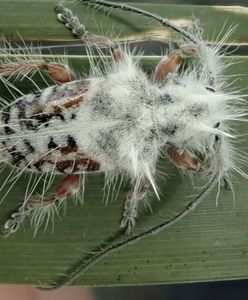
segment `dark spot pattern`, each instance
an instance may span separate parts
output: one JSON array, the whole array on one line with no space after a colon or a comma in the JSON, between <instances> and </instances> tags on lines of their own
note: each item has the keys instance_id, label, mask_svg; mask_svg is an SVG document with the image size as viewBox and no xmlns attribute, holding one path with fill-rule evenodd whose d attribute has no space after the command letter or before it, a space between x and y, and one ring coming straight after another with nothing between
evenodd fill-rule
<instances>
[{"instance_id":1,"label":"dark spot pattern","mask_svg":"<svg viewBox=\"0 0 248 300\"><path fill-rule=\"evenodd\" d=\"M163 126L160 130L162 134L169 136L174 136L176 133L178 129L178 126L174 124L169 124L168 126L164 127Z\"/></svg>"},{"instance_id":2,"label":"dark spot pattern","mask_svg":"<svg viewBox=\"0 0 248 300\"><path fill-rule=\"evenodd\" d=\"M18 117L20 121L21 119L20 123L24 123L23 122L22 120L26 118L25 112L26 110L26 106L25 102L21 100L21 102L20 100L17 104L18 110Z\"/></svg>"},{"instance_id":3,"label":"dark spot pattern","mask_svg":"<svg viewBox=\"0 0 248 300\"><path fill-rule=\"evenodd\" d=\"M207 90L214 93L215 91L216 90L212 87L205 87Z\"/></svg>"},{"instance_id":4,"label":"dark spot pattern","mask_svg":"<svg viewBox=\"0 0 248 300\"><path fill-rule=\"evenodd\" d=\"M38 129L38 125L36 123L36 125L30 120L25 121L27 120L23 120L22 123L25 124L26 128L29 130L36 131Z\"/></svg>"},{"instance_id":5,"label":"dark spot pattern","mask_svg":"<svg viewBox=\"0 0 248 300\"><path fill-rule=\"evenodd\" d=\"M49 121L54 118L58 118L63 121L65 121L65 117L60 113L54 112L56 113L51 113L43 114L45 113L35 114L33 115L29 118L29 120L24 120L22 121L25 125L28 130L37 131L41 125L42 125L46 127L50 126ZM30 120L30 119L32 119L35 121Z\"/></svg>"},{"instance_id":6,"label":"dark spot pattern","mask_svg":"<svg viewBox=\"0 0 248 300\"><path fill-rule=\"evenodd\" d=\"M38 90L37 90L32 93L36 96L40 96L39 97L42 95L42 91ZM56 86L55 85L55 87L56 87Z\"/></svg>"},{"instance_id":7,"label":"dark spot pattern","mask_svg":"<svg viewBox=\"0 0 248 300\"><path fill-rule=\"evenodd\" d=\"M193 105L189 108L189 112L192 116L196 118L200 116L205 112L207 112L207 108L206 105L195 104Z\"/></svg>"},{"instance_id":8,"label":"dark spot pattern","mask_svg":"<svg viewBox=\"0 0 248 300\"><path fill-rule=\"evenodd\" d=\"M155 138L158 138L158 134L156 130L153 128L150 130L150 133L147 138L147 140L151 140Z\"/></svg>"},{"instance_id":9,"label":"dark spot pattern","mask_svg":"<svg viewBox=\"0 0 248 300\"><path fill-rule=\"evenodd\" d=\"M51 150L49 149L54 149L58 147L58 146L54 141L52 137L50 137L50 140L48 144L48 149Z\"/></svg>"},{"instance_id":10,"label":"dark spot pattern","mask_svg":"<svg viewBox=\"0 0 248 300\"><path fill-rule=\"evenodd\" d=\"M44 160L40 160L33 164L33 166L40 172L43 170L41 168L44 163Z\"/></svg>"},{"instance_id":11,"label":"dark spot pattern","mask_svg":"<svg viewBox=\"0 0 248 300\"><path fill-rule=\"evenodd\" d=\"M217 143L220 139L221 138L217 135L215 135L215 143ZM219 122L213 127L215 128L219 128L220 124L220 122Z\"/></svg>"},{"instance_id":12,"label":"dark spot pattern","mask_svg":"<svg viewBox=\"0 0 248 300\"><path fill-rule=\"evenodd\" d=\"M74 173L83 169L86 171L90 172L99 170L100 168L100 164L97 162L91 159L86 157L81 157L83 158L78 158L74 161L75 160L66 160L58 162L55 167L56 170L61 173L65 173L65 170L69 168L73 168Z\"/></svg>"},{"instance_id":13,"label":"dark spot pattern","mask_svg":"<svg viewBox=\"0 0 248 300\"><path fill-rule=\"evenodd\" d=\"M11 155L12 159L12 164L18 166L20 165L21 161L25 160L25 155L21 153L21 152L17 150L15 146L12 147L7 150L10 155Z\"/></svg>"},{"instance_id":14,"label":"dark spot pattern","mask_svg":"<svg viewBox=\"0 0 248 300\"><path fill-rule=\"evenodd\" d=\"M67 143L69 147L74 148L78 148L77 144L75 140L72 136L68 135L67 139Z\"/></svg>"},{"instance_id":15,"label":"dark spot pattern","mask_svg":"<svg viewBox=\"0 0 248 300\"><path fill-rule=\"evenodd\" d=\"M161 104L161 105L174 103L173 99L172 98L169 94L165 93L156 98L156 102L157 104Z\"/></svg>"},{"instance_id":16,"label":"dark spot pattern","mask_svg":"<svg viewBox=\"0 0 248 300\"><path fill-rule=\"evenodd\" d=\"M3 110L2 115L2 119L3 123L7 126L4 126L4 131L6 135L10 135L15 133L15 131L8 126L10 118L10 111L11 107L9 106L8 106Z\"/></svg>"},{"instance_id":17,"label":"dark spot pattern","mask_svg":"<svg viewBox=\"0 0 248 300\"><path fill-rule=\"evenodd\" d=\"M46 113L40 113L42 114L38 114L31 116L31 118L37 120L39 125L46 124L48 127L49 125L49 121L53 118L58 118L62 120L63 121L65 121L65 119L63 115L59 113L50 113L44 114Z\"/></svg>"},{"instance_id":18,"label":"dark spot pattern","mask_svg":"<svg viewBox=\"0 0 248 300\"><path fill-rule=\"evenodd\" d=\"M27 151L28 155L30 153L34 153L35 151L35 149L28 140L25 139L24 141L24 145L26 146L28 153Z\"/></svg>"}]
</instances>

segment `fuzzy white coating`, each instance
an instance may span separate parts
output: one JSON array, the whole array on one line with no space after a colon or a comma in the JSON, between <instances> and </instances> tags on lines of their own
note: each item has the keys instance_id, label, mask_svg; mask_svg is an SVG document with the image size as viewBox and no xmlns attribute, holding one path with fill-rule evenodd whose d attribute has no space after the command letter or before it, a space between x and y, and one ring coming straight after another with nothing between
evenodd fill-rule
<instances>
[{"instance_id":1,"label":"fuzzy white coating","mask_svg":"<svg viewBox=\"0 0 248 300\"><path fill-rule=\"evenodd\" d=\"M79 154L98 162L100 166L100 170L106 174L106 184L117 176L129 178L134 187L134 197L138 197L139 187L143 179L147 178L157 195L156 179L156 168L159 157L165 151L168 146L172 146L180 153L186 150L198 159L199 153L203 160L204 167L201 174L210 178L216 178L216 182L220 183L223 178L229 180L230 173L234 170L244 175L237 165L234 149L231 145L233 134L229 128L229 121L240 120L246 115L246 111L242 107L242 97L236 93L226 91L222 73L225 66L220 53L221 44L215 47L207 46L199 35L199 42L196 46L195 60L189 68L180 73L168 76L164 82L157 82L148 77L139 65L140 56L133 56L127 46L122 47L123 60L110 62L102 58L103 67L99 67L89 55L90 73L88 79L81 79L57 86L48 87L40 92L40 96L33 94L23 96L17 99L13 105L3 107L0 117L1 148L1 159L7 159L7 163L15 165L12 160L19 159L18 163L20 168L44 174L50 173L55 174L60 172L56 167L56 163L67 160L76 160ZM77 152L64 155L58 150L68 145L68 137L72 137L78 148ZM79 106L66 109L65 104L80 97L84 98ZM84 168L74 170L73 166L69 166L62 171L67 174L87 172ZM35 112L38 106L42 106L43 110L39 117L46 116L42 122ZM21 102L24 106L26 123L20 118ZM53 113L54 107L60 108L62 112L57 115ZM24 158L13 156L13 150ZM37 167L37 162L44 160L43 164ZM27 119L31 122L28 128ZM8 119L6 126L6 115Z\"/></svg>"}]
</instances>

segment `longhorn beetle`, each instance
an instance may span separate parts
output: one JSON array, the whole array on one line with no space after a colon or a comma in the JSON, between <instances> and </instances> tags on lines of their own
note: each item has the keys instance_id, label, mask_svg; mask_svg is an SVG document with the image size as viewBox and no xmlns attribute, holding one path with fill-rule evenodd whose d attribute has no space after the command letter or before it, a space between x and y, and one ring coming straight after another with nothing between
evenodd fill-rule
<instances>
[{"instance_id":1,"label":"longhorn beetle","mask_svg":"<svg viewBox=\"0 0 248 300\"><path fill-rule=\"evenodd\" d=\"M231 28L217 45L207 45L202 37L201 31L195 26L187 31L174 25L171 21L149 12L123 4L118 4L102 0L82 0L85 2L110 9L119 9L151 18L176 32L182 38L178 48L162 58L150 77L139 66L139 57L133 55L128 46L106 37L89 32L70 10L61 5L55 6L55 12L59 21L67 26L76 37L80 39L90 48L95 47L101 55L101 47L109 49L112 61L102 60L101 67L90 59L90 73L88 78L77 78L74 71L66 64L46 61L35 57L26 59L18 57L15 61L6 61L0 65L1 80L8 86L10 77L22 75L31 79L31 75L38 70L47 73L55 84L32 94L20 96L13 103L3 105L0 115L1 125L1 154L3 161L22 171L37 172L45 176L49 174L67 174L53 195L45 195L46 187L41 195L27 195L23 203L5 224L4 232L6 236L16 231L27 215L31 217L37 230L45 217L70 197L77 194L84 181L84 176L89 172L105 172L107 182L117 177L129 179L133 188L128 194L125 202L121 226L127 234L131 233L135 226L138 204L143 201L150 186L159 198L155 177L158 159L164 153L173 164L187 173L196 173L208 179L208 183L199 195L184 209L173 218L139 235L134 236L107 248L69 275L61 284L69 283L83 271L103 257L127 245L159 231L176 222L201 202L204 197L217 185L231 186L231 172L235 171L247 178L239 166L237 151L232 144L233 135L230 121L241 121L246 114L242 97L238 92L227 92L227 83L223 75L223 70L226 66L222 59L225 54L222 49L223 44L232 31ZM177 72L185 56L192 56L192 62L185 70Z\"/></svg>"}]
</instances>

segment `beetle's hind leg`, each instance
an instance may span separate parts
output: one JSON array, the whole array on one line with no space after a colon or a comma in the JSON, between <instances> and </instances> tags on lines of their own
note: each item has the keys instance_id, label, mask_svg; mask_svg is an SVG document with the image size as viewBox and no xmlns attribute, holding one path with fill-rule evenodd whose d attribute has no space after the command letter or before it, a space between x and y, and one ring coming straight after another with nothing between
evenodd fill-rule
<instances>
[{"instance_id":1,"label":"beetle's hind leg","mask_svg":"<svg viewBox=\"0 0 248 300\"><path fill-rule=\"evenodd\" d=\"M31 196L23 205L19 206L15 212L11 214L10 218L5 222L3 235L7 237L18 230L20 226L24 221L26 216L30 216L33 220L35 226L35 232L37 231L45 217L49 217L49 213L58 208L67 198L77 194L80 188L82 176L85 175L75 174L71 174L66 177L58 187L56 192L50 196L45 197L38 195Z\"/></svg>"},{"instance_id":2,"label":"beetle's hind leg","mask_svg":"<svg viewBox=\"0 0 248 300\"><path fill-rule=\"evenodd\" d=\"M73 15L72 11L60 4L55 7L54 10L57 15L58 20L62 23L66 25L66 27L70 29L75 36L80 39L86 44L92 46L105 47L109 49L110 49L112 55L114 60L116 61L123 60L123 54L117 42L104 36L97 35L90 32L86 30L84 25L80 23L77 17Z\"/></svg>"}]
</instances>

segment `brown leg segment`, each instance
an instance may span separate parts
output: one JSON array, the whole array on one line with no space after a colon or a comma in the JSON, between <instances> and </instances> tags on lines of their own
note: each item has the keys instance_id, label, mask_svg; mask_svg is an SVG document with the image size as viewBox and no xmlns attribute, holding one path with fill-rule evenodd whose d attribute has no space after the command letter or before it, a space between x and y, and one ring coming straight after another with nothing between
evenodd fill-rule
<instances>
[{"instance_id":1,"label":"brown leg segment","mask_svg":"<svg viewBox=\"0 0 248 300\"><path fill-rule=\"evenodd\" d=\"M45 197L38 195L32 196L22 205L14 212L6 222L4 226L4 230L3 234L6 237L17 231L24 220L26 216L34 214L38 211L42 214L45 211L54 208L55 204L60 204L68 198L74 195L79 191L82 180L82 176L85 176L83 172L92 172L100 170L100 164L85 155L78 153L75 159L69 160L62 159L64 154L72 153L78 150L77 148L69 147L64 147L57 150L61 153L61 160L54 165L54 161L50 161L51 157L45 157L44 160L37 161L37 166L40 170L38 171L42 172L44 170L42 168L45 163L51 164L53 170L60 173L64 173L66 169L70 168L73 169L72 172L79 172L79 174L69 174L62 182L58 187L56 192L49 197Z\"/></svg>"},{"instance_id":2,"label":"brown leg segment","mask_svg":"<svg viewBox=\"0 0 248 300\"><path fill-rule=\"evenodd\" d=\"M86 32L81 38L86 44L94 46L95 45L100 47L104 47L109 48L115 61L120 61L124 59L123 54L120 48L116 42L103 36L96 35L89 32Z\"/></svg>"},{"instance_id":3,"label":"brown leg segment","mask_svg":"<svg viewBox=\"0 0 248 300\"><path fill-rule=\"evenodd\" d=\"M49 76L55 81L62 84L68 82L76 80L76 76L74 72L72 71L68 65L56 63L44 63L42 69L46 71Z\"/></svg>"},{"instance_id":4,"label":"brown leg segment","mask_svg":"<svg viewBox=\"0 0 248 300\"><path fill-rule=\"evenodd\" d=\"M199 171L200 169L200 165L199 161L194 158L193 155L186 150L184 150L181 154L172 146L171 146L166 149L167 153L167 154L172 162L178 167L191 171Z\"/></svg>"},{"instance_id":5,"label":"brown leg segment","mask_svg":"<svg viewBox=\"0 0 248 300\"><path fill-rule=\"evenodd\" d=\"M165 57L160 61L155 70L155 74L154 75L156 80L158 81L162 81L171 73L176 73L178 70L182 62L184 56L187 55L193 55L196 53L196 49L190 46L185 46L173 52L167 57Z\"/></svg>"},{"instance_id":6,"label":"brown leg segment","mask_svg":"<svg viewBox=\"0 0 248 300\"><path fill-rule=\"evenodd\" d=\"M18 230L20 226L23 222L26 216L32 215L37 209L42 213L42 209L46 210L47 209L54 207L54 205L58 204L70 197L74 195L79 191L80 187L81 180L81 176L85 176L78 174L73 174L67 176L62 182L59 186L56 192L52 195L48 197L43 197L39 195L31 196L29 200L23 205L18 208L16 212L12 213L10 218L6 222L4 226L4 236L7 237Z\"/></svg>"},{"instance_id":7,"label":"brown leg segment","mask_svg":"<svg viewBox=\"0 0 248 300\"><path fill-rule=\"evenodd\" d=\"M17 75L23 73L23 74L27 74L30 72L41 70L45 71L50 77L50 78L59 83L64 83L72 81L76 79L76 76L74 72L70 69L68 65L50 62L40 61L35 61L29 60L31 61L23 61L15 63L6 64L0 65L0 73L4 76Z\"/></svg>"},{"instance_id":8,"label":"brown leg segment","mask_svg":"<svg viewBox=\"0 0 248 300\"><path fill-rule=\"evenodd\" d=\"M42 196L34 196L29 199L26 204L26 206L30 209L32 209L38 206L44 206L54 204L55 201L60 202L74 195L79 191L80 185L81 175L77 174L71 174L73 175L68 175L61 183L58 187L57 191L52 195L48 197L43 198Z\"/></svg>"},{"instance_id":9,"label":"brown leg segment","mask_svg":"<svg viewBox=\"0 0 248 300\"><path fill-rule=\"evenodd\" d=\"M165 57L160 61L155 70L155 78L157 81L161 81L165 79L168 75L170 73L176 73L180 66L182 61L182 59L181 55L179 51L176 51L172 53L167 57Z\"/></svg>"}]
</instances>

